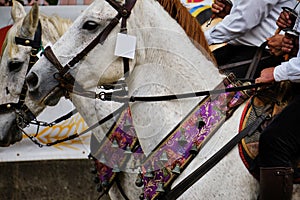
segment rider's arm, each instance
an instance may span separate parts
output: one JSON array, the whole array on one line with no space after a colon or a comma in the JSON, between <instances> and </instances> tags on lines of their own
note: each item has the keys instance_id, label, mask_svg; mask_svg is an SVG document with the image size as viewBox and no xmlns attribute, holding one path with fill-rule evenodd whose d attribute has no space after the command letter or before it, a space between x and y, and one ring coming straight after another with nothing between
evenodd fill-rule
<instances>
[{"instance_id":1,"label":"rider's arm","mask_svg":"<svg viewBox=\"0 0 300 200\"><path fill-rule=\"evenodd\" d=\"M298 52L298 56L294 58L291 58L288 62L284 62L280 65L276 67L275 66L274 73L273 73L275 81L289 80L295 82L299 82L300 80L300 56Z\"/></svg>"},{"instance_id":2,"label":"rider's arm","mask_svg":"<svg viewBox=\"0 0 300 200\"><path fill-rule=\"evenodd\" d=\"M227 42L242 35L248 31L252 29L258 25L264 20L268 20L270 24L275 24L278 16L270 16L271 11L274 7L279 6L276 4L282 0L272 0L274 1L266 0L239 0L238 3L234 4L231 10L230 14L225 17L222 22L219 23L214 27L205 32L206 39L207 39L209 44L220 43Z\"/></svg>"}]
</instances>

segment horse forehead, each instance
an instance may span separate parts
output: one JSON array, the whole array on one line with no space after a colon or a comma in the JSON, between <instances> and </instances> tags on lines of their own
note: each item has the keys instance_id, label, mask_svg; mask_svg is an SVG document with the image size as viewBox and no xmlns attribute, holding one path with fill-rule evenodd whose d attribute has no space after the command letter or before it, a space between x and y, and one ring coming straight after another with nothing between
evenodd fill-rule
<instances>
[{"instance_id":1,"label":"horse forehead","mask_svg":"<svg viewBox=\"0 0 300 200\"><path fill-rule=\"evenodd\" d=\"M90 7L85 10L82 15L83 16L87 17L88 16L106 16L117 13L116 12L116 10L110 5L106 1L100 0L95 0L90 6Z\"/></svg>"}]
</instances>

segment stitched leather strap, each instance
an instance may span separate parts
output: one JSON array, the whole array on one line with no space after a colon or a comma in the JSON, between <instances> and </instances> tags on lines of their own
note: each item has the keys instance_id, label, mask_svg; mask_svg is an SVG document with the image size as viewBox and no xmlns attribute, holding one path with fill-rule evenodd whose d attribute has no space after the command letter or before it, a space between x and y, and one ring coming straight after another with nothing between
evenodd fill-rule
<instances>
[{"instance_id":1,"label":"stitched leather strap","mask_svg":"<svg viewBox=\"0 0 300 200\"><path fill-rule=\"evenodd\" d=\"M261 44L261 45L257 50L249 67L245 78L248 79L253 79L254 76L256 71L257 67L258 64L261 59L263 52L267 44L267 41L266 41Z\"/></svg>"}]
</instances>

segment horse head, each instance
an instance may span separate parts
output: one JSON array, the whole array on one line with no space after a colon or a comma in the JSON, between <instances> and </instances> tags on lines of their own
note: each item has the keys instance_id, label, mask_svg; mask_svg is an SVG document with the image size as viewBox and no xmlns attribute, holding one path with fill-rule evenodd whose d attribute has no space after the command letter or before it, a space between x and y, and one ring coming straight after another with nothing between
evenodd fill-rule
<instances>
[{"instance_id":1,"label":"horse head","mask_svg":"<svg viewBox=\"0 0 300 200\"><path fill-rule=\"evenodd\" d=\"M204 53L195 47L183 29L164 10L157 1L137 1L127 21L128 36L136 36L136 44L135 57L129 61L129 75L127 79L129 95L160 95L184 93L204 89L209 85L217 85L221 80L218 71ZM78 87L87 90L103 84L115 82L124 76L123 59L114 54L119 31L124 29L122 22L111 28L112 24L120 20L115 18L121 15L115 8L119 5L110 1L96 0L77 18L68 30L52 47L48 56L44 56L33 66L26 79L31 97L42 104L53 105L63 94L62 89L70 75L75 79L74 90ZM138 109L144 108L157 113L153 119L148 119L144 116L142 121L135 121L137 127L141 128L147 137L156 137L159 131L156 123L163 122L162 127L169 129L185 115L199 100L188 99L186 104L174 102L168 102L141 104L132 104L131 108ZM172 110L171 118L167 117L168 109ZM215 78L211 79L206 74L215 74ZM161 13L159 20L155 12ZM162 1L168 7L169 1ZM202 40L206 41L203 35ZM63 84L59 81L63 79ZM148 128L153 125L153 129Z\"/></svg>"},{"instance_id":2,"label":"horse head","mask_svg":"<svg viewBox=\"0 0 300 200\"><path fill-rule=\"evenodd\" d=\"M21 129L25 127L27 122L29 122L33 117L38 115L45 107L45 105L35 103L28 97L26 88L24 83L27 72L37 58L35 54L39 51L39 48L49 42L54 42L64 32L71 22L66 20L63 22L57 18L51 19L48 17L40 15L38 5L35 3L27 14L24 8L19 2L14 1L11 11L11 15L14 23L8 32L2 49L1 68L0 67L1 73L0 78L1 84L0 88L1 104L0 121L1 128L0 145L3 146L7 146L23 139ZM55 31L55 25L51 22L57 20L56 24L60 23L65 25L56 26L62 30L56 29ZM28 109L29 112L25 112L24 108ZM46 30L51 28L54 30Z\"/></svg>"},{"instance_id":3,"label":"horse head","mask_svg":"<svg viewBox=\"0 0 300 200\"><path fill-rule=\"evenodd\" d=\"M65 65L88 45L93 39L99 35L115 16L117 12L105 1L95 1L74 21L72 26L68 30L53 46L54 53L59 61L63 66ZM109 37L103 45L98 45L84 58L80 60L80 67L74 67L69 71L72 76L76 78L76 83L84 83L84 89L94 88L99 82L113 82L119 79L123 75L118 64L113 63L120 63L120 59L112 54L108 54L105 52L112 52L116 37ZM33 99L47 105L54 105L63 94L58 79L56 78L59 74L58 70L43 55L36 66L44 65L44 68L37 67L28 74L27 79L30 94ZM95 74L93 70L97 70L98 64L104 67ZM89 68L90 70L81 71L80 68ZM92 63L97 63L97 65L91 64ZM94 83L96 79L98 83ZM43 81L47 79L46 83ZM116 35L116 33L111 35Z\"/></svg>"}]
</instances>

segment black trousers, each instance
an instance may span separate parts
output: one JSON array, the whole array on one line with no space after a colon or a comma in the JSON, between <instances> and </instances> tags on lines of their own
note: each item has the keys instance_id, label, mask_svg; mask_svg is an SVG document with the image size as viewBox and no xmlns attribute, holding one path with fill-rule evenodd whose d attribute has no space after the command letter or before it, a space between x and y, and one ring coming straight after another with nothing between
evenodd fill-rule
<instances>
[{"instance_id":1,"label":"black trousers","mask_svg":"<svg viewBox=\"0 0 300 200\"><path fill-rule=\"evenodd\" d=\"M293 99L285 109L276 117L263 132L260 137L259 144L259 153L257 161L260 167L294 167L295 161L300 158L300 122L299 118L300 114L300 90L298 95L297 93Z\"/></svg>"},{"instance_id":2,"label":"black trousers","mask_svg":"<svg viewBox=\"0 0 300 200\"><path fill-rule=\"evenodd\" d=\"M241 61L249 60L253 58L258 48L259 47L247 46L243 45L237 46L229 44L226 45L217 49L213 51L213 53L217 61L218 66L220 66ZM280 64L284 60L282 56L276 57L278 56L271 55L269 51L265 49L263 52L262 57L271 56L268 58L260 61L255 72L255 76L251 78L256 78L260 76L260 71L265 68L271 67L275 67L275 66ZM247 72L250 65L250 63L231 68L223 71L226 75L227 74L231 72L235 74L237 78L245 78Z\"/></svg>"}]
</instances>

